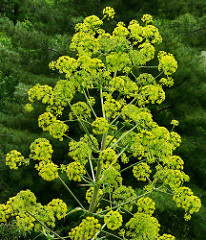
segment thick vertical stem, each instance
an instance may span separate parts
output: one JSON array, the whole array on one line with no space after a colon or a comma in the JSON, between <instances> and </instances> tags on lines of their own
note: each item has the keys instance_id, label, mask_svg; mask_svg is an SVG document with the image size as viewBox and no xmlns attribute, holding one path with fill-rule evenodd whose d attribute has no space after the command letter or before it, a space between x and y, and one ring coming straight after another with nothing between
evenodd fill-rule
<instances>
[{"instance_id":1,"label":"thick vertical stem","mask_svg":"<svg viewBox=\"0 0 206 240\"><path fill-rule=\"evenodd\" d=\"M96 206L96 205L98 198L98 192L100 187L99 185L100 175L101 177L102 163L100 159L98 161L96 173L95 180L95 184L93 192L93 194L89 208L89 212L93 212ZM101 150L102 152L105 148L106 143L106 139L107 133L106 133L104 135L103 133L101 148Z\"/></svg>"}]
</instances>

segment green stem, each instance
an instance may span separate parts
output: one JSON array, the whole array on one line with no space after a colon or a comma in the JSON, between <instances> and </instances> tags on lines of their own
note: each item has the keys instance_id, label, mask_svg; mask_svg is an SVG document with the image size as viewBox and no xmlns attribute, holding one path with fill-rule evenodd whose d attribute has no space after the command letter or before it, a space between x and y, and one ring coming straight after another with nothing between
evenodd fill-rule
<instances>
[{"instance_id":1,"label":"green stem","mask_svg":"<svg viewBox=\"0 0 206 240\"><path fill-rule=\"evenodd\" d=\"M133 66L136 68L158 68L158 66Z\"/></svg>"},{"instance_id":2,"label":"green stem","mask_svg":"<svg viewBox=\"0 0 206 240\"><path fill-rule=\"evenodd\" d=\"M97 116L92 106L86 93L83 87L83 92L87 101L87 102L89 105L95 117L96 119L97 117Z\"/></svg>"},{"instance_id":3,"label":"green stem","mask_svg":"<svg viewBox=\"0 0 206 240\"><path fill-rule=\"evenodd\" d=\"M96 236L92 237L92 239L91 240L97 239L95 238L100 234L98 233L102 233L101 232L104 228L106 225L105 223L101 228L95 235Z\"/></svg>"},{"instance_id":4,"label":"green stem","mask_svg":"<svg viewBox=\"0 0 206 240\"><path fill-rule=\"evenodd\" d=\"M117 155L117 159L124 153L128 146L128 144L126 147L122 149L120 153Z\"/></svg>"},{"instance_id":5,"label":"green stem","mask_svg":"<svg viewBox=\"0 0 206 240\"><path fill-rule=\"evenodd\" d=\"M132 131L138 126L136 125L124 134L111 146L110 145L111 150L117 143L121 141L121 139L122 139L128 134Z\"/></svg>"},{"instance_id":6,"label":"green stem","mask_svg":"<svg viewBox=\"0 0 206 240\"><path fill-rule=\"evenodd\" d=\"M104 230L102 230L102 232L112 236L118 239L123 240L122 238L118 237L118 236Z\"/></svg>"},{"instance_id":7,"label":"green stem","mask_svg":"<svg viewBox=\"0 0 206 240\"><path fill-rule=\"evenodd\" d=\"M131 168L136 165L137 165L142 162L146 160L147 159L144 159L131 165L121 170L120 173L125 171Z\"/></svg>"},{"instance_id":8,"label":"green stem","mask_svg":"<svg viewBox=\"0 0 206 240\"><path fill-rule=\"evenodd\" d=\"M106 118L106 117L104 109L104 105L103 98L102 93L103 95L102 89L102 85L100 88L100 96L101 100L102 112L104 118Z\"/></svg>"},{"instance_id":9,"label":"green stem","mask_svg":"<svg viewBox=\"0 0 206 240\"><path fill-rule=\"evenodd\" d=\"M58 177L67 190L68 190L73 197L78 203L82 208L84 211L85 209L81 203L78 199L70 189L60 176L58 176Z\"/></svg>"},{"instance_id":10,"label":"green stem","mask_svg":"<svg viewBox=\"0 0 206 240\"><path fill-rule=\"evenodd\" d=\"M98 162L96 174L95 184L92 197L91 202L89 208L89 212L93 212L96 206L98 194L99 188L100 188L99 183L100 176L102 167L101 161L99 160Z\"/></svg>"},{"instance_id":11,"label":"green stem","mask_svg":"<svg viewBox=\"0 0 206 240\"><path fill-rule=\"evenodd\" d=\"M91 156L89 156L89 162L91 170L92 176L93 181L95 181L95 177L93 165L91 160Z\"/></svg>"},{"instance_id":12,"label":"green stem","mask_svg":"<svg viewBox=\"0 0 206 240\"><path fill-rule=\"evenodd\" d=\"M111 125L113 125L116 120L121 116L121 113L116 117L115 118L110 124ZM132 101L128 104L126 105L130 105L137 99L138 95L135 97L134 97Z\"/></svg>"},{"instance_id":13,"label":"green stem","mask_svg":"<svg viewBox=\"0 0 206 240\"><path fill-rule=\"evenodd\" d=\"M110 145L115 138L120 131L121 133L121 131L125 126L124 125L117 131L116 131L113 137L107 145L106 148L109 148L110 146Z\"/></svg>"},{"instance_id":14,"label":"green stem","mask_svg":"<svg viewBox=\"0 0 206 240\"><path fill-rule=\"evenodd\" d=\"M96 174L94 190L93 189L93 194L89 208L89 212L93 212L96 206L98 197L98 193L100 186L99 187L99 182L101 174L102 166L101 160L99 159L98 161ZM101 150L102 152L105 148L106 140L107 133L104 133L102 137Z\"/></svg>"},{"instance_id":15,"label":"green stem","mask_svg":"<svg viewBox=\"0 0 206 240\"><path fill-rule=\"evenodd\" d=\"M93 151L94 149L94 153L96 151L97 153L98 149L97 151L96 146L91 137L89 132L87 128L83 122L78 116L79 115L75 114L79 123L81 124L85 132L89 138L91 142L94 147ZM72 108L71 104L69 103L70 108Z\"/></svg>"},{"instance_id":16,"label":"green stem","mask_svg":"<svg viewBox=\"0 0 206 240\"><path fill-rule=\"evenodd\" d=\"M104 210L98 213L101 214L107 212L114 209L118 208L122 206L124 206L124 205L136 200L137 199L142 197L152 192L154 190L151 190L147 192L134 198L123 203L117 205L111 208Z\"/></svg>"},{"instance_id":17,"label":"green stem","mask_svg":"<svg viewBox=\"0 0 206 240\"><path fill-rule=\"evenodd\" d=\"M164 73L163 72L159 72L161 73L159 74L155 77L155 80L160 76Z\"/></svg>"}]
</instances>

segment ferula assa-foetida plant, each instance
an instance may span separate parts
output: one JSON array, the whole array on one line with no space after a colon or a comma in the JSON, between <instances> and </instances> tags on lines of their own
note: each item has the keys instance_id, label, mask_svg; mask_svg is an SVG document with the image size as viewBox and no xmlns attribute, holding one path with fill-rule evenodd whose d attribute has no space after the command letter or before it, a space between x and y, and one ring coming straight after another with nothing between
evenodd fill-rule
<instances>
[{"instance_id":1,"label":"ferula assa-foetida plant","mask_svg":"<svg viewBox=\"0 0 206 240\"><path fill-rule=\"evenodd\" d=\"M177 70L177 62L172 54L162 51L155 53L155 45L161 43L162 39L156 27L152 24L153 20L151 15L147 14L143 15L141 24L136 20L132 20L127 26L122 22L118 22L112 33L106 32L103 28L103 21L114 18L115 10L107 6L103 11L103 18L101 19L94 15L86 17L83 23L78 23L75 27L76 32L73 37L69 48L76 53L76 57L62 56L56 61L50 62L50 68L59 71L63 76L54 87L37 84L28 91L30 103L25 106L28 111L32 110L34 101L40 101L46 105L46 111L38 117L38 124L43 130L49 132L52 137L59 140L68 142L68 159L58 166L52 160L53 147L46 138L37 138L30 146L30 155L26 159L15 149L6 155L6 165L15 170L33 160L37 163L35 167L40 177L47 181L61 181L77 205L71 212L67 203L60 199L52 199L46 206L38 202L33 192L29 190L21 191L15 196L9 199L7 203L0 205L0 220L5 223L8 219L15 218L17 226L24 231L32 231L41 232L50 239L70 239L75 240L104 239L163 240L174 240L175 237L167 233L160 235L160 226L155 214L155 202L152 198L152 193L157 192L171 197L177 205L185 211L185 220L189 220L192 214L200 209L201 205L200 199L187 187L182 184L189 181L189 176L183 172L183 160L172 152L181 144L181 136L173 130L179 121L171 120L172 127L170 131L155 122L148 107L152 104L161 104L165 99L165 93L163 88L173 86L173 79L171 75ZM61 236L55 228L56 219L69 218L76 211L80 211L82 216L77 225L68 232L67 236ZM78 121L83 134L79 139L73 138L69 135L69 124L74 121ZM79 196L75 195L67 185L67 181L73 181L85 194L85 201L81 202ZM74 96L78 93L83 101L76 101ZM134 184L128 187L128 177ZM65 119L65 108L69 113Z\"/></svg>"}]
</instances>

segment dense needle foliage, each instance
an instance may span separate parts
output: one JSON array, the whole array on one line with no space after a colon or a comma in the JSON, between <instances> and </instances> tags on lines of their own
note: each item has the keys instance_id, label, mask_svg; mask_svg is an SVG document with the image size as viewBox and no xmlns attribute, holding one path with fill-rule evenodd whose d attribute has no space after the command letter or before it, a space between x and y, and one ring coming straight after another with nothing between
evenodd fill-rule
<instances>
[{"instance_id":1,"label":"dense needle foliage","mask_svg":"<svg viewBox=\"0 0 206 240\"><path fill-rule=\"evenodd\" d=\"M56 61L50 62L50 68L64 74L65 78L58 81L54 87L37 84L28 91L30 103L24 108L29 112L33 110L32 104L40 100L46 107L45 112L38 117L38 126L60 141L66 141L68 145L68 158L62 160L60 165L52 160L53 149L50 141L45 138L38 138L30 146L30 153L28 157L24 157L19 151L13 150L6 155L6 165L15 170L22 165L28 165L32 160L36 161L35 167L41 177L47 181L59 180L66 188L76 201L77 205L73 210L69 211L69 206L59 198L54 199L44 206L38 202L34 194L29 190L21 191L14 197L10 198L6 204L1 204L1 221L5 222L11 217L15 217L17 226L27 232L33 231L40 232L49 239L57 238L63 239L55 229L56 219L70 218L70 214L79 211L85 213L79 225L71 229L68 234L71 239L94 239L102 236L115 237L122 239L176 239L170 234L160 234L160 226L155 214L155 201L158 201L157 195L168 195L181 208L185 211L185 220L190 220L192 214L199 211L201 204L200 199L194 195L190 188L183 186L183 182L189 182L189 176L183 172L183 160L172 152L181 144L180 135L173 130L179 123L175 119L171 121L172 126L170 131L158 125L153 119L150 108L153 104L161 104L165 99L165 93L163 87L173 87L174 81L171 75L176 72L177 62L172 54L163 51L155 52L156 45L162 42L158 29L152 24L153 20L150 14L143 15L141 24L136 20L129 21L128 27L122 22L118 22L112 33L108 33L102 28L104 21L112 19L115 13L112 8L108 7L103 10L103 18L101 19L94 15L85 18L83 22L75 26L76 32L73 37L69 49L76 52L76 57L62 56ZM87 203L74 194L67 185L68 181L83 182L77 187L82 187ZM73 138L69 134L71 122L79 122L83 134L79 139ZM135 177L128 186L127 175ZM75 97L77 92L83 101L77 101Z\"/></svg>"}]
</instances>

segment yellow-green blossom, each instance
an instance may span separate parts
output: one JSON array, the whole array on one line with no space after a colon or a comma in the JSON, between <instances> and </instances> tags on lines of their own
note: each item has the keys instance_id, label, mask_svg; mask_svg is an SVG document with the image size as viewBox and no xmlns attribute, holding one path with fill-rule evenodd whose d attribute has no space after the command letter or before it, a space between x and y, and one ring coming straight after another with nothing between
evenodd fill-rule
<instances>
[{"instance_id":1,"label":"yellow-green blossom","mask_svg":"<svg viewBox=\"0 0 206 240\"><path fill-rule=\"evenodd\" d=\"M108 229L113 230L115 230L122 226L123 219L121 214L119 212L111 210L111 211L108 212L104 217L104 221L106 224Z\"/></svg>"},{"instance_id":2,"label":"yellow-green blossom","mask_svg":"<svg viewBox=\"0 0 206 240\"><path fill-rule=\"evenodd\" d=\"M69 237L73 240L81 240L83 235L85 239L90 239L94 238L95 240L96 236L94 236L98 233L101 227L101 225L99 223L98 219L96 219L93 217L88 217L85 219L83 219L79 226L76 227L72 229L69 233Z\"/></svg>"},{"instance_id":3,"label":"yellow-green blossom","mask_svg":"<svg viewBox=\"0 0 206 240\"><path fill-rule=\"evenodd\" d=\"M53 151L52 146L50 143L50 141L45 138L37 138L30 146L30 153L29 157L35 160L42 161L49 161L51 160Z\"/></svg>"},{"instance_id":4,"label":"yellow-green blossom","mask_svg":"<svg viewBox=\"0 0 206 240\"><path fill-rule=\"evenodd\" d=\"M83 165L79 162L72 162L68 164L66 168L66 172L67 176L69 179L70 180L72 180L80 182L81 180L81 176L85 174L86 172Z\"/></svg>"},{"instance_id":5,"label":"yellow-green blossom","mask_svg":"<svg viewBox=\"0 0 206 240\"><path fill-rule=\"evenodd\" d=\"M24 108L26 112L32 112L34 109L32 105L33 104L29 104L29 103L25 105Z\"/></svg>"},{"instance_id":6,"label":"yellow-green blossom","mask_svg":"<svg viewBox=\"0 0 206 240\"><path fill-rule=\"evenodd\" d=\"M24 159L24 158L21 154L21 153L15 150L13 150L11 151L6 156L6 165L8 165L10 169L16 169L14 170L18 169L19 166L21 166L21 164L28 165L29 163L29 161Z\"/></svg>"},{"instance_id":7,"label":"yellow-green blossom","mask_svg":"<svg viewBox=\"0 0 206 240\"><path fill-rule=\"evenodd\" d=\"M150 215L143 213L136 213L133 218L130 219L129 222L126 223L126 228L128 229L126 232L126 236L131 237L129 238L135 239L138 235L138 240L153 239L157 239L157 238L159 235L160 225L157 220L156 218L150 216Z\"/></svg>"},{"instance_id":8,"label":"yellow-green blossom","mask_svg":"<svg viewBox=\"0 0 206 240\"><path fill-rule=\"evenodd\" d=\"M54 212L58 220L59 220L65 217L68 209L66 203L65 203L60 199L53 199L47 206Z\"/></svg>"},{"instance_id":9,"label":"yellow-green blossom","mask_svg":"<svg viewBox=\"0 0 206 240\"><path fill-rule=\"evenodd\" d=\"M58 178L58 165L57 165L52 162L48 162L40 161L38 165L35 165L36 169L40 172L38 173L44 180L48 181L51 181L57 178Z\"/></svg>"},{"instance_id":10,"label":"yellow-green blossom","mask_svg":"<svg viewBox=\"0 0 206 240\"><path fill-rule=\"evenodd\" d=\"M172 54L167 54L166 52L162 51L161 50L158 54L158 58L159 62L158 69L160 71L164 71L162 72L166 75L170 75L175 72L176 72L177 66L177 62Z\"/></svg>"},{"instance_id":11,"label":"yellow-green blossom","mask_svg":"<svg viewBox=\"0 0 206 240\"><path fill-rule=\"evenodd\" d=\"M107 7L103 9L103 13L104 17L105 18L109 20L109 19L113 19L115 14L115 13L114 9L110 7Z\"/></svg>"},{"instance_id":12,"label":"yellow-green blossom","mask_svg":"<svg viewBox=\"0 0 206 240\"><path fill-rule=\"evenodd\" d=\"M153 19L151 15L149 14L144 14L142 18L140 19L147 24L154 21L153 20Z\"/></svg>"},{"instance_id":13,"label":"yellow-green blossom","mask_svg":"<svg viewBox=\"0 0 206 240\"><path fill-rule=\"evenodd\" d=\"M92 124L93 130L93 132L96 134L101 134L105 133L109 130L109 126L110 126L108 122L105 118L101 117L97 117L95 121L94 120Z\"/></svg>"},{"instance_id":14,"label":"yellow-green blossom","mask_svg":"<svg viewBox=\"0 0 206 240\"><path fill-rule=\"evenodd\" d=\"M178 126L179 125L179 121L175 120L172 120L171 123L173 126Z\"/></svg>"},{"instance_id":15,"label":"yellow-green blossom","mask_svg":"<svg viewBox=\"0 0 206 240\"><path fill-rule=\"evenodd\" d=\"M141 163L133 167L133 174L136 179L137 177L137 180L142 181L146 181L149 177L151 172L152 172L149 165L143 162L144 163Z\"/></svg>"},{"instance_id":16,"label":"yellow-green blossom","mask_svg":"<svg viewBox=\"0 0 206 240\"><path fill-rule=\"evenodd\" d=\"M157 239L159 240L175 240L176 238L170 234L164 234Z\"/></svg>"},{"instance_id":17,"label":"yellow-green blossom","mask_svg":"<svg viewBox=\"0 0 206 240\"><path fill-rule=\"evenodd\" d=\"M154 213L155 209L155 202L151 199L148 197L144 197L140 198L137 202L138 212L142 212L148 214L148 215L152 215Z\"/></svg>"}]
</instances>

